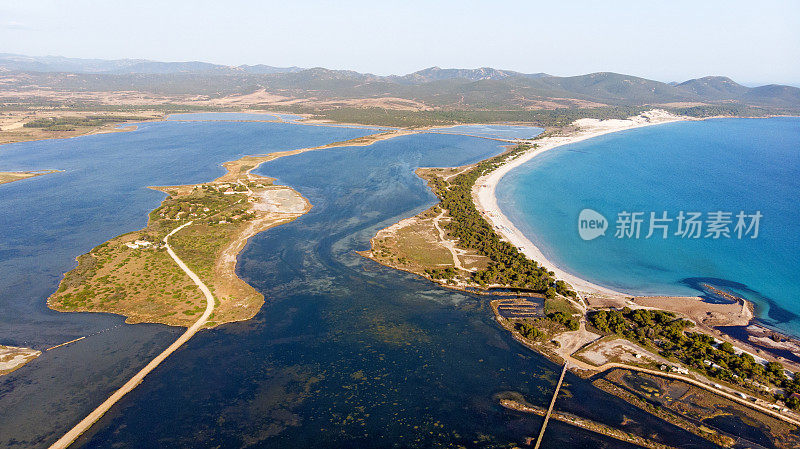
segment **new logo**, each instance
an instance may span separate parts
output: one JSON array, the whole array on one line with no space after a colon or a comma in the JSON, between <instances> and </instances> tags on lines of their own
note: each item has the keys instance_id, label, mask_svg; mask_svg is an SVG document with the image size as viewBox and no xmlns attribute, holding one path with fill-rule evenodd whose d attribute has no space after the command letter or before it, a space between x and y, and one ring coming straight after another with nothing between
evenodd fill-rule
<instances>
[{"instance_id":1,"label":"new logo","mask_svg":"<svg viewBox=\"0 0 800 449\"><path fill-rule=\"evenodd\" d=\"M608 222L603 215L591 209L583 209L580 213L578 219L578 229L580 237L584 240L592 240L602 235L604 235L608 227Z\"/></svg>"}]
</instances>

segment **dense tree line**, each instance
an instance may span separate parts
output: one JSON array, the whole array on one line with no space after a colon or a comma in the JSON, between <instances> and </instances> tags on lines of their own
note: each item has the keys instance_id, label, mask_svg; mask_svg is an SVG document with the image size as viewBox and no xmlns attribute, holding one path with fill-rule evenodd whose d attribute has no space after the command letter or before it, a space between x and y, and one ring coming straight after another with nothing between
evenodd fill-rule
<instances>
[{"instance_id":1,"label":"dense tree line","mask_svg":"<svg viewBox=\"0 0 800 449\"><path fill-rule=\"evenodd\" d=\"M726 105L705 105L668 109L673 113L677 115L700 118L721 116L740 117L756 117L765 116L771 113L776 113L778 111L738 104L730 104Z\"/></svg>"},{"instance_id":2,"label":"dense tree line","mask_svg":"<svg viewBox=\"0 0 800 449\"><path fill-rule=\"evenodd\" d=\"M99 126L109 123L122 122L130 120L141 120L141 117L119 116L87 116L85 117L60 117L40 118L24 124L23 126L29 128L41 128L54 131L73 131L79 126Z\"/></svg>"},{"instance_id":3,"label":"dense tree line","mask_svg":"<svg viewBox=\"0 0 800 449\"><path fill-rule=\"evenodd\" d=\"M488 268L472 273L472 280L481 286L492 285L501 285L529 289L547 294L553 297L557 293L572 296L576 295L562 282L556 282L552 273L526 257L508 242L502 241L496 233L478 211L473 202L471 192L473 186L479 177L493 170L506 161L516 157L530 149L531 145L519 145L510 151L481 162L471 169L457 176L449 182L437 177L431 181L434 189L441 202L441 207L449 211L452 220L447 226L450 235L457 239L461 247L472 249L491 259Z\"/></svg>"},{"instance_id":4,"label":"dense tree line","mask_svg":"<svg viewBox=\"0 0 800 449\"><path fill-rule=\"evenodd\" d=\"M622 119L639 114L653 107L608 106L593 108L565 108L530 110L523 109L513 110L446 110L442 109L430 110L400 110L380 108L339 108L324 110L316 110L305 107L288 108L287 112L300 113L310 113L322 118L345 123L358 123L369 125L411 127L440 126L475 123L522 122L535 124L540 126L555 127L565 126L580 118Z\"/></svg>"},{"instance_id":5,"label":"dense tree line","mask_svg":"<svg viewBox=\"0 0 800 449\"><path fill-rule=\"evenodd\" d=\"M759 363L749 354L743 352L737 353L729 342L718 344L712 336L703 333L686 331L693 323L676 317L673 313L664 311L625 308L620 311L614 310L592 312L589 316L589 322L600 331L619 335L638 342L644 346L655 346L661 355L667 358L673 358L711 377L754 389L754 383L784 387L784 395L780 397L789 407L796 408L800 405L800 401L791 394L800 391L800 379L789 379L781 363L771 362L764 365Z\"/></svg>"}]
</instances>

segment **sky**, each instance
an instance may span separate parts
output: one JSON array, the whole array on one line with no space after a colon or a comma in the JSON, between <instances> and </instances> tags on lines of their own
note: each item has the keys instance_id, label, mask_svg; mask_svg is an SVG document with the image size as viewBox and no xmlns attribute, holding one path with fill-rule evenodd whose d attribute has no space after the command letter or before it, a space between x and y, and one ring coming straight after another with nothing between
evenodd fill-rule
<instances>
[{"instance_id":1,"label":"sky","mask_svg":"<svg viewBox=\"0 0 800 449\"><path fill-rule=\"evenodd\" d=\"M48 55L109 59L137 58L164 61L203 61L227 65L258 64L356 70L381 75L408 73L428 67L459 68L491 67L528 73L543 72L563 77L608 70L668 82L710 75L726 75L743 84L785 83L800 86L800 1L691 0L583 1L414 1L314 1L170 0L166 1L0 0L0 52L40 56Z\"/></svg>"}]
</instances>

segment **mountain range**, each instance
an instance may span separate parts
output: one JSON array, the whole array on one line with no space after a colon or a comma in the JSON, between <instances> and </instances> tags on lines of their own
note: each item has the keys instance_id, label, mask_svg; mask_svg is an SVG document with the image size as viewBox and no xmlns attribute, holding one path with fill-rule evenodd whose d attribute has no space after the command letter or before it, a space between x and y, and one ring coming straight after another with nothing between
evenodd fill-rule
<instances>
[{"instance_id":1,"label":"mountain range","mask_svg":"<svg viewBox=\"0 0 800 449\"><path fill-rule=\"evenodd\" d=\"M381 76L353 71L259 65L228 66L201 62L162 62L139 59L108 60L67 58L58 56L35 57L2 53L0 57L0 78L5 74L8 81L3 83L4 88L14 90L33 85L69 91L139 91L168 95L204 95L213 98L263 91L286 98L312 98L316 100L369 99L392 98L431 108L482 109L530 109L559 107L630 106L669 104L737 104L793 111L800 110L800 88L774 84L750 88L723 76L710 76L677 83L666 83L629 75L607 72L565 77L536 73L529 74L485 67L476 69L447 69L432 67L405 75Z\"/></svg>"}]
</instances>

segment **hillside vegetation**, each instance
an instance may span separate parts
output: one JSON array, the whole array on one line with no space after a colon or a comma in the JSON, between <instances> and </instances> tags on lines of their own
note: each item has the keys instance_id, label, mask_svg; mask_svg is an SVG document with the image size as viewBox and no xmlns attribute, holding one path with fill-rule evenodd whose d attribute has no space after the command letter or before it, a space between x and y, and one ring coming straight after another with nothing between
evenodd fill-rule
<instances>
[{"instance_id":1,"label":"hillside vegetation","mask_svg":"<svg viewBox=\"0 0 800 449\"><path fill-rule=\"evenodd\" d=\"M281 68L264 65L234 67L197 62L162 62L142 60L85 60L54 57L38 58L0 53L0 80L4 86L0 102L7 103L14 98L14 92L30 92L34 88L71 92L142 92L155 95L184 96L186 101L211 100L262 92L269 93L271 99L252 99L250 105L265 104L288 107L300 105L325 110L351 106L369 106L369 102L360 104L351 100L392 99L407 102L401 107L387 107L393 109L485 111L569 109L610 106L638 107L655 105L680 107L705 105L771 108L772 113L800 112L800 89L791 86L771 85L749 88L722 76L705 77L678 83L667 83L619 73L603 72L564 77L538 73L529 74L486 67L475 69L445 69L433 67L405 75L380 76L349 71L320 68L301 69L296 67Z\"/></svg>"}]
</instances>

